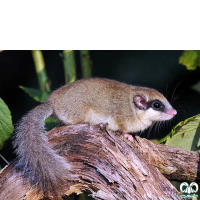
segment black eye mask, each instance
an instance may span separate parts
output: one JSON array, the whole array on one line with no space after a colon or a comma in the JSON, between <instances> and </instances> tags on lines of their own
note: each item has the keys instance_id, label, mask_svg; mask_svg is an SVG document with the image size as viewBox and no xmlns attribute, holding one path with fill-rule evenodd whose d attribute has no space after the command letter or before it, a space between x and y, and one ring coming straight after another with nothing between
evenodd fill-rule
<instances>
[{"instance_id":1,"label":"black eye mask","mask_svg":"<svg viewBox=\"0 0 200 200\"><path fill-rule=\"evenodd\" d=\"M165 108L164 104L159 100L153 100L148 102L147 103L147 109L151 107L152 108L157 111L161 111L164 112Z\"/></svg>"}]
</instances>

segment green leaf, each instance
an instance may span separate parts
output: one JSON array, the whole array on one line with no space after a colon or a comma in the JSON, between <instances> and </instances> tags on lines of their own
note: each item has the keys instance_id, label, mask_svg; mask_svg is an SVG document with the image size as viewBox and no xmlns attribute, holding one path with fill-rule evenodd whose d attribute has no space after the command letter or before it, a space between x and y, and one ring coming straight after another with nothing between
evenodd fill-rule
<instances>
[{"instance_id":1,"label":"green leaf","mask_svg":"<svg viewBox=\"0 0 200 200\"><path fill-rule=\"evenodd\" d=\"M196 151L194 150L199 150L200 144L200 114L197 115L192 117L178 123L167 136L160 140L159 143L164 143L164 141L166 145L174 146L175 147L179 147L183 149Z\"/></svg>"},{"instance_id":2,"label":"green leaf","mask_svg":"<svg viewBox=\"0 0 200 200\"><path fill-rule=\"evenodd\" d=\"M198 67L200 67L200 51L198 50L186 50L181 56L179 60L179 63L185 65L188 70L194 70Z\"/></svg>"},{"instance_id":3,"label":"green leaf","mask_svg":"<svg viewBox=\"0 0 200 200\"><path fill-rule=\"evenodd\" d=\"M45 127L46 131L50 131L51 130L59 125L58 121L53 118L49 117L45 119Z\"/></svg>"},{"instance_id":4,"label":"green leaf","mask_svg":"<svg viewBox=\"0 0 200 200\"><path fill-rule=\"evenodd\" d=\"M51 92L48 92L36 89L29 88L22 86L18 86L24 91L35 100L42 103L45 102L48 97L49 97L50 93Z\"/></svg>"},{"instance_id":5,"label":"green leaf","mask_svg":"<svg viewBox=\"0 0 200 200\"><path fill-rule=\"evenodd\" d=\"M10 137L13 132L14 128L12 124L12 120L10 111L9 109L2 99L0 97L0 150L3 146L3 143Z\"/></svg>"},{"instance_id":6,"label":"green leaf","mask_svg":"<svg viewBox=\"0 0 200 200\"><path fill-rule=\"evenodd\" d=\"M195 91L200 93L200 81L198 82L194 85L190 88L194 90L195 90Z\"/></svg>"}]
</instances>

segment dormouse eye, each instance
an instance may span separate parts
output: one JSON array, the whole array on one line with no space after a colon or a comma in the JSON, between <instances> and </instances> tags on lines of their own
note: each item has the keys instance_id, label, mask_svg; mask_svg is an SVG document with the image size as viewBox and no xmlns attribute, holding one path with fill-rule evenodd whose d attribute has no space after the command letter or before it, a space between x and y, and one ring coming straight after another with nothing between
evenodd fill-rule
<instances>
[{"instance_id":1,"label":"dormouse eye","mask_svg":"<svg viewBox=\"0 0 200 200\"><path fill-rule=\"evenodd\" d=\"M156 99L157 100L152 100L148 102L147 103L147 110L149 108L153 108L154 110L164 112L165 108L165 106L161 101Z\"/></svg>"},{"instance_id":2,"label":"dormouse eye","mask_svg":"<svg viewBox=\"0 0 200 200\"><path fill-rule=\"evenodd\" d=\"M156 101L152 103L152 108L155 110L161 110L162 104L160 102Z\"/></svg>"}]
</instances>

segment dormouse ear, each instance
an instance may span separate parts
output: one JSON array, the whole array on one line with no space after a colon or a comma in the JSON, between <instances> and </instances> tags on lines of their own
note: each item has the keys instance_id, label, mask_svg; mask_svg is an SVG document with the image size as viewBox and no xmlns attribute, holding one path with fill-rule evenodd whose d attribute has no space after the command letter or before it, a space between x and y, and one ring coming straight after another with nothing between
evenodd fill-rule
<instances>
[{"instance_id":1,"label":"dormouse ear","mask_svg":"<svg viewBox=\"0 0 200 200\"><path fill-rule=\"evenodd\" d=\"M136 106L140 109L141 109L145 110L147 106L147 102L145 98L144 97L140 95L136 95L133 100Z\"/></svg>"}]
</instances>

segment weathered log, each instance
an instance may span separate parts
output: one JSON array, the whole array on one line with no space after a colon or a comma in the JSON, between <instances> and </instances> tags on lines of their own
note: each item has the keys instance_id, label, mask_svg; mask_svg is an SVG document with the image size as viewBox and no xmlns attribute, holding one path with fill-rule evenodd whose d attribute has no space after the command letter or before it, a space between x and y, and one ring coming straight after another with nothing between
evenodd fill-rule
<instances>
[{"instance_id":1,"label":"weathered log","mask_svg":"<svg viewBox=\"0 0 200 200\"><path fill-rule=\"evenodd\" d=\"M200 183L200 165L199 154L195 152L169 146L159 144L155 144L146 139L144 139L137 137L139 145L138 146L138 150L143 156L146 161L151 164L158 168L161 173L170 180L181 181L195 182Z\"/></svg>"},{"instance_id":2,"label":"weathered log","mask_svg":"<svg viewBox=\"0 0 200 200\"><path fill-rule=\"evenodd\" d=\"M84 125L79 125L59 127L54 129L47 133L48 139L53 149L67 160L72 166L71 177L68 181L63 192L67 196L73 193L80 193L86 191L90 193L96 199L114 200L151 199L180 199L179 193L171 184L167 179L186 181L199 181L199 170L198 166L199 161L199 157L197 153L163 145L155 144L147 140L136 136L133 142L127 141L122 135L108 131L98 126L91 126L86 124ZM23 177L15 172L12 167L14 163L2 169L0 176L0 199L3 200L38 200L43 198L43 195L38 192L36 186L31 187L29 182L23 179Z\"/></svg>"}]
</instances>

